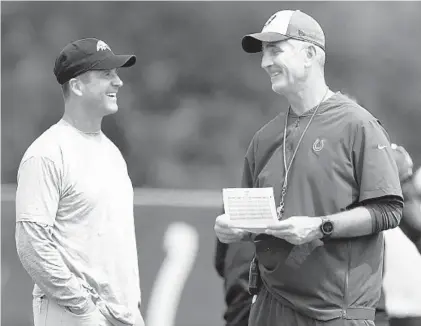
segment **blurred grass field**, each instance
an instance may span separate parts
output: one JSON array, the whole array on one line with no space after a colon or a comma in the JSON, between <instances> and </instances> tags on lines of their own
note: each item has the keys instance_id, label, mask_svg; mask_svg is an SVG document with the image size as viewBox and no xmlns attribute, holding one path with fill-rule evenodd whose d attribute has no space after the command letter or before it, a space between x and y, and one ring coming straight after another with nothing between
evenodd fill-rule
<instances>
[{"instance_id":1,"label":"blurred grass field","mask_svg":"<svg viewBox=\"0 0 421 326\"><path fill-rule=\"evenodd\" d=\"M137 205L134 210L138 251L140 276L140 283L142 290L142 314L146 316L148 303L154 282L165 256L163 245L164 235L170 225L175 222L183 222L191 226L197 231L199 242L198 252L191 272L182 291L176 316L174 326L213 326L222 325L222 315L224 307L222 288L222 281L218 277L213 266L213 259L215 240L213 227L215 218L220 210L216 200L203 199L202 203L198 202L193 192L189 198L177 196L171 193L155 192L151 191L148 197L136 196ZM14 238L15 220L15 209L13 188L2 186L1 216L2 255L1 274L1 289L2 293L1 308L1 326L33 326L32 317L31 295L33 284L21 265L17 256ZM154 202L158 203L162 201L162 205L152 206ZM192 207L184 207L190 202ZM200 191L195 194L200 198Z\"/></svg>"}]
</instances>

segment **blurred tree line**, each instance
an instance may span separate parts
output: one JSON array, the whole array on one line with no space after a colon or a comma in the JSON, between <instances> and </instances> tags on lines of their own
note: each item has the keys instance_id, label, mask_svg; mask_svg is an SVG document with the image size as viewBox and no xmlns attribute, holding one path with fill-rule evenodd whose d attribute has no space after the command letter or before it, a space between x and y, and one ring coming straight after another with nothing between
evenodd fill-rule
<instances>
[{"instance_id":1,"label":"blurred tree line","mask_svg":"<svg viewBox=\"0 0 421 326\"><path fill-rule=\"evenodd\" d=\"M23 153L33 140L62 116L63 108L61 92L53 74L54 60L62 48L70 41L84 37L97 37L108 43L115 53L135 53L139 59L133 69L122 69L119 73L125 84L119 93L119 113L104 119L104 131L119 147L127 161L130 175L135 186L181 188L218 188L237 185L240 178L244 155L253 133L287 106L285 100L272 92L269 79L260 67L260 55L250 55L243 52L240 45L243 34L259 31L273 12L283 9L299 9L313 16L323 27L327 40L327 80L332 89L352 95L384 123L393 141L405 146L413 157L416 165L421 164L421 145L418 141L418 124L421 117L421 60L418 56L421 46L419 35L421 3L413 2L144 2L30 2L1 2L1 42L2 65L1 73L2 183L16 182L16 171Z\"/></svg>"}]
</instances>

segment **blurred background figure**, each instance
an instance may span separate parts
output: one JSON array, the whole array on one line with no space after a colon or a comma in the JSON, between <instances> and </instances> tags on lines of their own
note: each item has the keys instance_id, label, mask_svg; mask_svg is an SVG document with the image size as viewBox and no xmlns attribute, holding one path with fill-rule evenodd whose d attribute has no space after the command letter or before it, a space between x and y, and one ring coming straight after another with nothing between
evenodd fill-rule
<instances>
[{"instance_id":1,"label":"blurred background figure","mask_svg":"<svg viewBox=\"0 0 421 326\"><path fill-rule=\"evenodd\" d=\"M216 238L215 263L215 267L218 274L224 281L224 299L226 308L223 316L225 321L225 326L247 326L253 297L249 292L249 276L250 264L255 252L255 248L253 242L241 242L229 244L222 243Z\"/></svg>"},{"instance_id":2,"label":"blurred background figure","mask_svg":"<svg viewBox=\"0 0 421 326\"><path fill-rule=\"evenodd\" d=\"M181 221L192 226L199 236L199 252L183 287L174 322L176 326L195 325L207 326L222 325L224 308L222 284L212 265L215 246L213 224L221 204L220 188L239 184L239 173L249 141L255 132L278 113L283 100L267 91L270 83L253 57L244 56L238 46L233 46L244 33L261 28L261 18L283 9L299 9L317 18L326 33L329 56L326 72L326 80L338 90L355 95L384 125L392 139L404 145L413 158L415 167L421 165L421 145L417 131L421 117L421 60L416 55L421 47L419 37L421 2L202 2L1 2L2 101L1 113L2 162L1 167L2 189L1 221L2 231L2 295L2 325L29 326L32 319L30 298L26 297L33 284L19 262L14 241L14 200L17 169L24 152L33 140L59 119L63 99L53 75L53 65L57 49L63 48L69 40L95 36L106 41L120 52L135 52L138 58L137 68L124 71L124 85L119 92L119 112L104 118L102 129L123 153L135 190L135 219L139 252L140 280L142 287L142 309L145 314L151 296L155 291L155 280L162 267L172 268L175 263L185 274L187 269L176 258L167 265L167 253L163 243L167 229L175 222ZM206 293L208 301L197 300L197 291ZM396 284L391 280L391 288L398 288L403 280ZM187 249L179 255L191 255ZM401 251L402 260L409 253Z\"/></svg>"},{"instance_id":3,"label":"blurred background figure","mask_svg":"<svg viewBox=\"0 0 421 326\"><path fill-rule=\"evenodd\" d=\"M411 157L405 149L401 145L392 144L395 158L399 171L402 188L405 204L402 219L399 227L385 232L385 265L383 285L383 294L378 309L376 317L376 325L387 325L387 315L390 315L390 326L412 326L421 325L421 211L421 167L413 175L413 163Z\"/></svg>"}]
</instances>

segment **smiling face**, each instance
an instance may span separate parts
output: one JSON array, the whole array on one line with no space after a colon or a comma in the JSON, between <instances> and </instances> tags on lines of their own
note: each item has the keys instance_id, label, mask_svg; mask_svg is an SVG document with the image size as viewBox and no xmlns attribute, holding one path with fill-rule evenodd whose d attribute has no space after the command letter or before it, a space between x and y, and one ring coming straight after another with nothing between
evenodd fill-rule
<instances>
[{"instance_id":1,"label":"smiling face","mask_svg":"<svg viewBox=\"0 0 421 326\"><path fill-rule=\"evenodd\" d=\"M271 79L273 91L280 94L285 94L291 92L297 91L306 80L308 76L309 61L308 52L304 42L292 40L286 40L278 42L262 42L262 59L261 66L269 75Z\"/></svg>"},{"instance_id":2,"label":"smiling face","mask_svg":"<svg viewBox=\"0 0 421 326\"><path fill-rule=\"evenodd\" d=\"M118 89L123 86L123 82L119 77L115 68L110 70L97 70L89 71L81 78L83 82L81 89L83 103L88 107L91 112L99 116L105 116L114 113L118 111L117 98Z\"/></svg>"}]
</instances>

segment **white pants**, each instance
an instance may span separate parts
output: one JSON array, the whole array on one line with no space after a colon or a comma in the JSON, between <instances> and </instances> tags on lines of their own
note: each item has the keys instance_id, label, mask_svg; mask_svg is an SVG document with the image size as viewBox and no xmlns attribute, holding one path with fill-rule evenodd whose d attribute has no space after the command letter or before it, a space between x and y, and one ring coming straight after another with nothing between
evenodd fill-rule
<instances>
[{"instance_id":1,"label":"white pants","mask_svg":"<svg viewBox=\"0 0 421 326\"><path fill-rule=\"evenodd\" d=\"M33 305L34 325L37 326L114 326L105 317L98 308L92 312L80 315L74 314L50 300L45 296L33 299ZM144 326L144 323L139 311L135 325L136 326Z\"/></svg>"}]
</instances>

